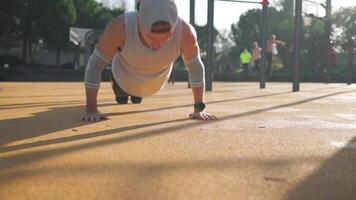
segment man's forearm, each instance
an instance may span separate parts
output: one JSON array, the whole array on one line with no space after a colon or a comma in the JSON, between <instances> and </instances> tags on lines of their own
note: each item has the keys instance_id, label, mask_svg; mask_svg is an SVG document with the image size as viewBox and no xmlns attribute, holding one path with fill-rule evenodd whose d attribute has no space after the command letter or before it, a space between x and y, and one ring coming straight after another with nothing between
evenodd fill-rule
<instances>
[{"instance_id":1,"label":"man's forearm","mask_svg":"<svg viewBox=\"0 0 356 200\"><path fill-rule=\"evenodd\" d=\"M97 112L97 99L98 89L86 87L86 104L87 112Z\"/></svg>"},{"instance_id":2,"label":"man's forearm","mask_svg":"<svg viewBox=\"0 0 356 200\"><path fill-rule=\"evenodd\" d=\"M201 102L204 102L204 86L200 86L202 87L192 87L192 90L194 98L194 104Z\"/></svg>"}]
</instances>

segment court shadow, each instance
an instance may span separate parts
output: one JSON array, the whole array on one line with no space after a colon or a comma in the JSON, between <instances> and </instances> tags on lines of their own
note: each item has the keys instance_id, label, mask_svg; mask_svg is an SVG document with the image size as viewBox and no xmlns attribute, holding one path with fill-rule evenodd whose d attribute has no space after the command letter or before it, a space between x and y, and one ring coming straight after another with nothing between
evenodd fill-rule
<instances>
[{"instance_id":1,"label":"court shadow","mask_svg":"<svg viewBox=\"0 0 356 200\"><path fill-rule=\"evenodd\" d=\"M85 110L85 105L77 105L79 106L61 107L50 108L46 111L34 113L30 116L12 119L6 119L1 121L0 126L1 133L0 134L0 147L4 146L12 142L29 139L32 138L63 130L77 128L81 126L89 124L88 122L79 121L81 116ZM182 105L174 106L152 109L144 109L128 111L124 112L106 113L109 117L116 115L127 115L145 112L151 112L155 111L172 109L191 106L190 103L186 105ZM109 106L117 106L117 103L105 103L99 105L100 107ZM64 138L60 140L67 140L71 138L71 140L75 140L80 139L75 136L74 137ZM159 123L152 123L151 126L158 125L165 122L161 122ZM141 124L132 127L133 130L136 127L140 128L143 124ZM36 144L42 144L41 140L40 142L33 142ZM128 130L129 128L124 128L121 130ZM3 147L0 152L4 150Z\"/></svg>"},{"instance_id":2,"label":"court shadow","mask_svg":"<svg viewBox=\"0 0 356 200\"><path fill-rule=\"evenodd\" d=\"M295 200L299 199L308 200L347 200L356 199L356 145L356 138L354 138L342 149L337 153L323 163L321 165L317 170L301 182L284 197L284 199L289 200Z\"/></svg>"},{"instance_id":3,"label":"court shadow","mask_svg":"<svg viewBox=\"0 0 356 200\"><path fill-rule=\"evenodd\" d=\"M61 101L43 102L23 103L15 104L4 104L0 105L0 110L16 109L29 108L34 108L52 106L58 106L72 104L83 104L86 102L83 100L71 100L69 101Z\"/></svg>"},{"instance_id":4,"label":"court shadow","mask_svg":"<svg viewBox=\"0 0 356 200\"><path fill-rule=\"evenodd\" d=\"M203 122L176 124L173 123L189 120L185 118L183 119L178 119L167 121L144 124L140 124L132 126L105 130L79 135L43 141L29 143L22 145L14 145L0 148L0 152L7 152L22 149L61 143L69 142L111 134L115 134L122 131L155 126L156 128L152 130L137 133L130 135L123 136L115 138L103 139L99 141L90 141L86 143L71 146L62 148L62 147L42 151L30 152L26 152L21 154L10 156L3 160L3 163L9 163L9 168L14 164L13 160L16 160L16 165L28 164L28 163L48 158L54 156L77 151L84 149L90 149L104 146L117 144L134 140L142 139L158 135L162 135L189 128L197 127L207 123ZM209 123L215 123L231 119L239 118L269 111L281 108L293 106L328 97L345 93L353 92L356 90L350 90L348 91L338 92L320 96L286 104L282 104L278 105L250 111L225 116L213 121L208 122ZM158 125L172 123L174 124L172 126L162 127ZM52 130L47 130L44 132L37 133L38 135L47 133ZM21 136L25 138L26 136L23 132ZM84 123L80 123L78 124L73 124L78 126ZM144 112L143 110L135 112ZM74 110L71 112L75 112L78 110ZM14 139L22 139L18 137Z\"/></svg>"},{"instance_id":5,"label":"court shadow","mask_svg":"<svg viewBox=\"0 0 356 200\"><path fill-rule=\"evenodd\" d=\"M151 127L158 126L158 127L165 124L175 123L190 120L187 118L183 118L181 119L177 119L157 122L147 123L111 129L103 130L102 131L90 132L86 134L74 135L45 140L42 140L23 144L0 147L0 153L8 152L13 151L30 148L63 143L70 142L87 139L109 135L120 133L126 131L139 129ZM158 131L150 131L143 134L139 134L122 137L119 140L113 139L111 140L119 142L124 142L132 140L155 135ZM110 142L105 142L108 143Z\"/></svg>"},{"instance_id":6,"label":"court shadow","mask_svg":"<svg viewBox=\"0 0 356 200\"><path fill-rule=\"evenodd\" d=\"M0 97L0 99L4 99L15 98L13 99L22 98L40 98L57 97L69 97L78 96L82 97L80 96L85 96L85 94L83 93L76 93L74 94L55 94L39 95L24 95L8 96L4 96ZM112 94L112 92L102 92L99 94L103 95Z\"/></svg>"},{"instance_id":7,"label":"court shadow","mask_svg":"<svg viewBox=\"0 0 356 200\"><path fill-rule=\"evenodd\" d=\"M50 108L46 111L34 113L30 116L12 119L5 119L0 122L0 147L12 142L31 138L43 135L62 130L78 127L84 125L84 123L80 121L80 115L86 108L82 105L79 106L63 107Z\"/></svg>"},{"instance_id":8,"label":"court shadow","mask_svg":"<svg viewBox=\"0 0 356 200\"><path fill-rule=\"evenodd\" d=\"M247 168L254 167L264 169L269 171L273 171L277 168L288 168L301 160L308 163L311 163L321 159L320 157L312 156L308 158L300 157L294 157L286 159L266 159L258 158L236 157L231 157L211 159L206 160L202 159L182 161L155 162L127 161L124 162L118 161L106 163L98 161L92 165L79 163L72 166L67 165L63 166L58 165L54 167L41 169L25 169L13 171L6 173L0 173L0 183L6 183L7 180L19 179L49 173L53 173L53 171L60 172L66 172L70 174L87 171L90 174L102 174L108 171L112 172L113 176L117 172L121 173L125 170L125 174L135 174L142 178L151 178L155 179L163 174L167 173L190 170L198 172L202 170L216 170L222 172L232 170L238 170L242 168ZM267 181L274 181L285 182L285 180L282 181L277 178L269 176L262 176L260 180ZM42 157L45 152L42 152L37 156ZM103 167L96 167L97 164L101 165ZM0 167L1 169L1 162Z\"/></svg>"},{"instance_id":9,"label":"court shadow","mask_svg":"<svg viewBox=\"0 0 356 200\"><path fill-rule=\"evenodd\" d=\"M86 124L85 122L79 121L79 117L78 113L82 113L85 109L84 106L75 106L71 107L52 108L48 111L36 113L33 116L15 119L3 120L0 126L0 130L6 130L7 133L0 134L0 146L3 146L8 143L15 141L22 140L47 134L53 132L81 126ZM223 117L215 121L220 121L252 115L277 109L293 106L328 97L355 91L356 90L350 90L328 94L291 103L278 105L231 115ZM179 105L175 106L151 109L136 110L124 112L108 113L107 116L124 115L133 114L145 112L149 112L179 108L191 106L190 103L186 105ZM214 101L209 102L208 104L213 104L258 98L276 95L285 94L285 92L281 93L278 93L233 99ZM183 126L177 126L169 129L178 130L186 127L185 125ZM165 129L163 129L158 132L161 132ZM105 107L105 104L101 105ZM195 126L194 124L189 126ZM61 118L61 120L57 119Z\"/></svg>"},{"instance_id":10,"label":"court shadow","mask_svg":"<svg viewBox=\"0 0 356 200\"><path fill-rule=\"evenodd\" d=\"M0 147L12 142L36 137L54 132L82 126L88 124L80 121L81 114L84 114L85 107L82 105L77 105L79 106L49 108L49 110L32 114L31 116L13 119L6 119L1 121L0 126L0 130L4 130L0 134ZM156 108L135 110L123 112L119 112L105 113L109 116L126 115L141 113L160 111L180 108L191 107L193 104L184 104L180 105ZM291 92L282 92L278 93L260 95L214 101L207 102L207 104L215 104L262 98L272 96L287 94ZM104 103L99 105L99 107L110 106L118 105L115 103ZM56 105L63 105L66 103L74 103L74 102L55 102L55 104L51 104L51 106ZM43 105L28 105L30 107L42 106ZM22 108L27 108L26 105L22 105ZM76 101L75 103L80 103Z\"/></svg>"},{"instance_id":11,"label":"court shadow","mask_svg":"<svg viewBox=\"0 0 356 200\"><path fill-rule=\"evenodd\" d=\"M85 104L85 100L71 100L67 101L57 101L39 102L24 103L12 104L1 104L0 106L0 110L16 109L27 108L33 108L53 106L64 106L70 104ZM108 102L113 101L113 99L100 99L101 102Z\"/></svg>"}]
</instances>

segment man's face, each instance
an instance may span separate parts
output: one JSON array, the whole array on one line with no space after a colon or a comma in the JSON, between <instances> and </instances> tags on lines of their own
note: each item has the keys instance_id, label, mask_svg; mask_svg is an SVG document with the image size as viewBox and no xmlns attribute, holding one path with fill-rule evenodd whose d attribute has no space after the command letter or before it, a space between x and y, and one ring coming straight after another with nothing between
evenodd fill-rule
<instances>
[{"instance_id":1,"label":"man's face","mask_svg":"<svg viewBox=\"0 0 356 200\"><path fill-rule=\"evenodd\" d=\"M151 48L155 50L157 50L161 49L162 46L169 40L172 35L172 33L170 32L159 33L155 33L149 32L151 33L144 33L143 31L142 35L143 39L144 39L146 44Z\"/></svg>"},{"instance_id":2,"label":"man's face","mask_svg":"<svg viewBox=\"0 0 356 200\"><path fill-rule=\"evenodd\" d=\"M154 50L158 50L161 49L164 44L171 38L172 34L172 33L170 30L170 26L167 22L167 24L158 23L153 25L151 32L145 32L142 28L141 31L141 35L144 40L144 43Z\"/></svg>"}]
</instances>

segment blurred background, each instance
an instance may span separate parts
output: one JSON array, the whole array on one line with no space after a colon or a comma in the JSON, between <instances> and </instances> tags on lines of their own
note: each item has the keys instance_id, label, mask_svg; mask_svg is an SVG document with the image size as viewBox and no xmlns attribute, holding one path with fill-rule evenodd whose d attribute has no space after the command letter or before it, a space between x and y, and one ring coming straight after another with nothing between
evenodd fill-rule
<instances>
[{"instance_id":1,"label":"blurred background","mask_svg":"<svg viewBox=\"0 0 356 200\"><path fill-rule=\"evenodd\" d=\"M107 23L113 18L127 11L135 10L135 0L2 0L0 10L0 81L83 81L86 63ZM348 71L356 43L352 41L356 35L356 0L303 0L303 32L301 56L300 81L325 82L328 76L330 82L346 82ZM240 54L246 47L250 52L254 41L261 43L261 17L262 5L230 1L215 0L215 8L214 81L259 81L258 73L243 72L240 62ZM278 47L278 54L273 57L273 72L268 81L291 81L293 76L292 62L294 17L294 0L272 0L269 5L268 28L268 35L275 34L278 40L285 41L286 45ZM203 60L205 61L207 38L207 0L195 0L195 26ZM178 59L174 66L172 79L178 81L187 81L187 73L182 60ZM180 16L189 23L189 8L190 0L176 0ZM110 64L103 74L103 80L108 80ZM356 79L356 69L352 68L352 73L354 82Z\"/></svg>"}]
</instances>

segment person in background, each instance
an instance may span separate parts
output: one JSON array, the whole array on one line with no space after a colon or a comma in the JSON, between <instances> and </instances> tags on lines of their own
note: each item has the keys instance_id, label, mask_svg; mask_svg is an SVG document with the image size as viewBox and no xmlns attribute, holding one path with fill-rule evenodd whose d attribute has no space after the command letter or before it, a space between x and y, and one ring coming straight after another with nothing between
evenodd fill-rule
<instances>
[{"instance_id":1,"label":"person in background","mask_svg":"<svg viewBox=\"0 0 356 200\"><path fill-rule=\"evenodd\" d=\"M241 54L240 55L240 61L244 71L244 73L248 73L248 68L251 62L251 59L252 57L249 51L245 48Z\"/></svg>"},{"instance_id":2,"label":"person in background","mask_svg":"<svg viewBox=\"0 0 356 200\"><path fill-rule=\"evenodd\" d=\"M267 41L267 49L266 47L267 53L266 61L267 63L267 68L266 73L269 75L273 74L272 73L272 68L273 56L278 54L277 47L279 45L285 46L285 42L283 41L277 40L275 35L273 34L272 34Z\"/></svg>"},{"instance_id":3,"label":"person in background","mask_svg":"<svg viewBox=\"0 0 356 200\"><path fill-rule=\"evenodd\" d=\"M254 72L255 74L259 72L261 57L261 49L258 44L257 42L254 42L252 46L252 61L251 61L253 65L254 69Z\"/></svg>"}]
</instances>

